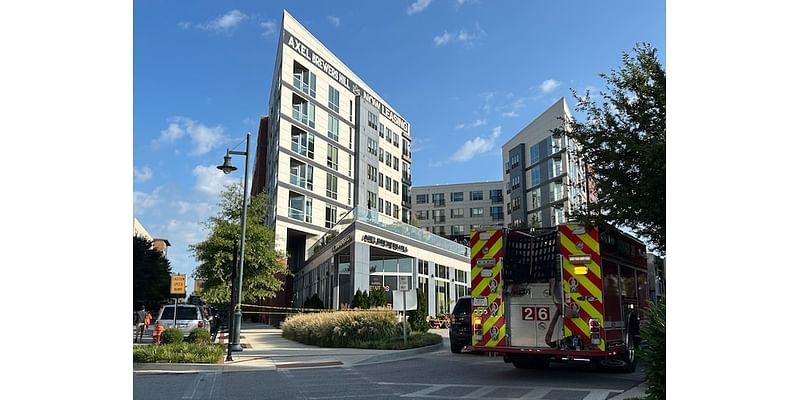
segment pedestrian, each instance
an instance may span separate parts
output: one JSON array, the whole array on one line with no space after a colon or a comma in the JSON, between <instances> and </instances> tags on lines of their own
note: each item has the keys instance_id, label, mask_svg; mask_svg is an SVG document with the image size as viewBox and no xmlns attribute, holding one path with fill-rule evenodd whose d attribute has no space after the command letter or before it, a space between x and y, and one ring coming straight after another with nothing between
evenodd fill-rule
<instances>
[{"instance_id":1,"label":"pedestrian","mask_svg":"<svg viewBox=\"0 0 800 400\"><path fill-rule=\"evenodd\" d=\"M143 332L147 332L146 331L151 323L152 319L152 315L149 310L147 313L144 320L144 327ZM140 335L140 340L141 342L142 338Z\"/></svg>"},{"instance_id":2,"label":"pedestrian","mask_svg":"<svg viewBox=\"0 0 800 400\"><path fill-rule=\"evenodd\" d=\"M152 334L154 343L157 345L161 344L160 343L160 337L163 332L165 329L163 325L162 326L160 320L157 320Z\"/></svg>"},{"instance_id":3,"label":"pedestrian","mask_svg":"<svg viewBox=\"0 0 800 400\"><path fill-rule=\"evenodd\" d=\"M137 311L135 315L135 319L137 330L135 340L134 342L141 342L145 327L145 319L147 315L146 307L142 304L141 310Z\"/></svg>"}]
</instances>

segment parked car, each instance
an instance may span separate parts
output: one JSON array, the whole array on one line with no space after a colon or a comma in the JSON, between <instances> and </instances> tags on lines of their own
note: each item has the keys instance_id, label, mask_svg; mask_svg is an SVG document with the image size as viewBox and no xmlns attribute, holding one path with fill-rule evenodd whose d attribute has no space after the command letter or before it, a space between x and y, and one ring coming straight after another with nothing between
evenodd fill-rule
<instances>
[{"instance_id":1,"label":"parked car","mask_svg":"<svg viewBox=\"0 0 800 400\"><path fill-rule=\"evenodd\" d=\"M184 337L188 337L191 331L196 328L201 328L210 329L210 320L205 316L201 306L190 304L177 304L177 316L175 312L176 306L173 304L161 306L157 318L165 328L169 328L176 327L182 331Z\"/></svg>"},{"instance_id":2,"label":"parked car","mask_svg":"<svg viewBox=\"0 0 800 400\"><path fill-rule=\"evenodd\" d=\"M467 296L457 300L450 318L449 336L452 353L460 353L465 346L471 346L471 297Z\"/></svg>"}]
</instances>

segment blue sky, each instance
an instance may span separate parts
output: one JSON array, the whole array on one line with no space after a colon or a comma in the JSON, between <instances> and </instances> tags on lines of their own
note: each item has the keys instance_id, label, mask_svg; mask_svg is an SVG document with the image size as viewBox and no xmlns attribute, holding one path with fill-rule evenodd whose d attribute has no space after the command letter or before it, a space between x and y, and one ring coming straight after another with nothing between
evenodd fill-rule
<instances>
[{"instance_id":1,"label":"blue sky","mask_svg":"<svg viewBox=\"0 0 800 400\"><path fill-rule=\"evenodd\" d=\"M226 177L217 170L227 147L243 150L245 134L252 131L254 150L258 117L266 113L282 13L285 8L411 124L413 184L422 185L497 180L502 178L500 146L563 95L574 108L570 90L604 89L604 81L597 75L620 67L622 51L631 51L636 42L649 42L659 50L659 57L666 66L666 11L664 2L636 1L598 2L450 0L386 1L227 1L167 2L138 0L133 3L133 212L153 236L170 240L169 258L175 272L190 274L196 264L187 247L207 236L202 224L216 212L217 195L224 184L242 179L244 157L232 158L240 170Z\"/></svg>"}]
</instances>

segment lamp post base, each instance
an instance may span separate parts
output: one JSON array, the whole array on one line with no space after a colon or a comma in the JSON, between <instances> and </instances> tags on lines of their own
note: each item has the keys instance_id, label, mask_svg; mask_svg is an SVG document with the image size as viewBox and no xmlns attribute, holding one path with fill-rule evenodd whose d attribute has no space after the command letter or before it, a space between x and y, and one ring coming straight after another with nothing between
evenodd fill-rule
<instances>
[{"instance_id":1,"label":"lamp post base","mask_svg":"<svg viewBox=\"0 0 800 400\"><path fill-rule=\"evenodd\" d=\"M231 344L229 347L230 351L236 352L240 352L244 350L240 344Z\"/></svg>"},{"instance_id":2,"label":"lamp post base","mask_svg":"<svg viewBox=\"0 0 800 400\"><path fill-rule=\"evenodd\" d=\"M235 352L239 352L244 351L240 343L241 321L242 313L241 315L241 310L237 308L234 312L232 324L232 328L230 334L230 338L229 349Z\"/></svg>"}]
</instances>

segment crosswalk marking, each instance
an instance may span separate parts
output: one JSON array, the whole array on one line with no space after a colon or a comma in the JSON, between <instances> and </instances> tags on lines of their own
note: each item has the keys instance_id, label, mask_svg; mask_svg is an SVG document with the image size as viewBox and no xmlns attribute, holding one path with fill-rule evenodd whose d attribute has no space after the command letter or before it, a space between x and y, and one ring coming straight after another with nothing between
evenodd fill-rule
<instances>
[{"instance_id":1,"label":"crosswalk marking","mask_svg":"<svg viewBox=\"0 0 800 400\"><path fill-rule=\"evenodd\" d=\"M380 385L389 385L420 386L420 389L401 395L401 397L408 398L465 399L507 399L532 400L541 399L548 395L553 390L584 393L589 392L581 400L605 400L615 395L623 392L623 390L615 390L603 388L546 387L542 386L510 386L488 385L442 384L419 383L403 382L376 382ZM474 390L466 394L457 396L442 394L435 394L448 388L474 388ZM504 389L515 389L521 391L521 395L497 397L491 396L492 392Z\"/></svg>"}]
</instances>

